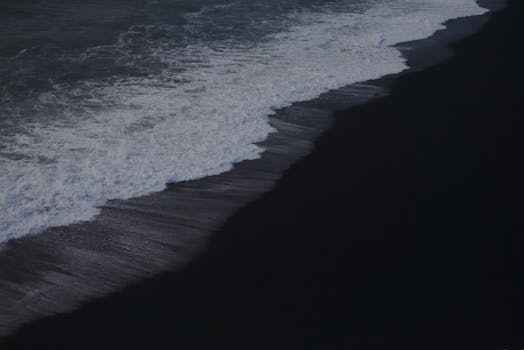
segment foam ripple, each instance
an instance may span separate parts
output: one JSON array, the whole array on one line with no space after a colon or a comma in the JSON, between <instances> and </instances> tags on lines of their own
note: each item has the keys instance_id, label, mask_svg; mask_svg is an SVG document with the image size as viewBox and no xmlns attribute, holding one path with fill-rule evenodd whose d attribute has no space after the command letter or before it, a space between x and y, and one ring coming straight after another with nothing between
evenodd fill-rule
<instances>
[{"instance_id":1,"label":"foam ripple","mask_svg":"<svg viewBox=\"0 0 524 350\"><path fill-rule=\"evenodd\" d=\"M263 150L256 143L265 139L272 131L267 118L273 111L299 101L310 100L329 90L403 71L408 67L395 44L428 37L443 27L445 20L485 13L473 0L392 0L380 1L363 13L336 11L327 6L322 11L293 13L288 16L292 24L285 30L248 45L241 43L216 42L211 45L204 41L180 47L157 45L148 58L160 67L157 72L127 78L103 79L87 79L71 85L55 84L52 90L40 93L36 107L42 112L63 115L43 124L31 120L0 138L0 242L38 232L48 227L59 226L92 219L99 212L98 208L111 199L126 199L160 191L169 183L199 178L227 171L236 163L248 159L256 159ZM82 59L90 55L102 57L109 52L135 57L128 61L131 66L141 60L140 55L128 48L137 34L159 29L134 27L114 45L92 48Z\"/></svg>"}]
</instances>

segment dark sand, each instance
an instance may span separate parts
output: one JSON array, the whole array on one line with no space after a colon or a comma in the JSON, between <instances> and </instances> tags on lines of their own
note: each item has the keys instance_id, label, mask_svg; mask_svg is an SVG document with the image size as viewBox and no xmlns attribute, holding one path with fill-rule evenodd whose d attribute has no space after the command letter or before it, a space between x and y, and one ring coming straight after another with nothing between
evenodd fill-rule
<instances>
[{"instance_id":1,"label":"dark sand","mask_svg":"<svg viewBox=\"0 0 524 350\"><path fill-rule=\"evenodd\" d=\"M28 325L4 344L1 349L290 349L517 349L524 345L524 326L522 250L523 155L523 56L521 46L522 1L512 0L507 10L497 13L481 31L451 47L457 55L432 68L381 82L393 88L390 97L337 114L333 127L320 138L311 154L285 172L275 189L240 211L214 237L207 253L198 261L177 272L168 273L87 305L71 314L48 318Z\"/></svg>"}]
</instances>

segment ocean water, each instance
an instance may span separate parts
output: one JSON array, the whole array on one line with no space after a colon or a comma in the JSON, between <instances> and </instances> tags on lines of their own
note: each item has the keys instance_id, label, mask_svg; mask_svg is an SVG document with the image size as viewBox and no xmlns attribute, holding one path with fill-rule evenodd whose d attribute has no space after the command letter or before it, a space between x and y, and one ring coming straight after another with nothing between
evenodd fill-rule
<instances>
[{"instance_id":1,"label":"ocean water","mask_svg":"<svg viewBox=\"0 0 524 350\"><path fill-rule=\"evenodd\" d=\"M264 149L256 145L274 131L267 117L275 110L299 101L309 100L329 90L399 72L408 68L395 44L427 37L442 28L445 20L484 13L474 0L237 0L148 0L126 1L4 0L0 5L0 242L40 232L44 229L93 219L107 200L133 198L163 190L168 183L200 178L230 170L236 162L258 158Z\"/></svg>"}]
</instances>

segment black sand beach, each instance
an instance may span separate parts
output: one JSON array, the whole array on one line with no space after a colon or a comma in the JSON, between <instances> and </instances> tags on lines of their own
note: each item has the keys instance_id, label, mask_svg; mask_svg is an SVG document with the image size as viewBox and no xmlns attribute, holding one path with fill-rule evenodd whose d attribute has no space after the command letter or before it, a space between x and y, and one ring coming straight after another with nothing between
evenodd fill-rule
<instances>
[{"instance_id":1,"label":"black sand beach","mask_svg":"<svg viewBox=\"0 0 524 350\"><path fill-rule=\"evenodd\" d=\"M208 251L196 262L179 271L167 273L87 305L70 314L51 317L26 326L4 343L1 349L281 349L519 349L524 346L522 240L523 169L520 158L524 148L521 135L524 130L522 88L523 75L520 24L522 20L522 1L515 0L503 11L496 13L481 31L452 45L454 56L434 67L377 82L391 88L390 96L337 114L333 127L318 140L312 153L286 171L276 188L241 210L214 235ZM424 57L410 57L414 62Z\"/></svg>"}]
</instances>

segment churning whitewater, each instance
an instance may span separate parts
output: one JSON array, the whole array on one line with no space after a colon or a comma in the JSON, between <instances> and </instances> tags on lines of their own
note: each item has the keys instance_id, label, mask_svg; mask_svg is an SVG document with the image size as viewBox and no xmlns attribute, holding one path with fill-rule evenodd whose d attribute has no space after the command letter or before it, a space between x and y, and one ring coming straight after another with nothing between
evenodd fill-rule
<instances>
[{"instance_id":1,"label":"churning whitewater","mask_svg":"<svg viewBox=\"0 0 524 350\"><path fill-rule=\"evenodd\" d=\"M298 101L309 100L328 90L402 71L407 68L395 44L431 36L448 19L480 14L486 12L472 0L259 1L156 1L142 1L139 6L148 8L147 15L137 15L135 5L109 6L103 2L90 1L89 11L71 12L66 1L51 1L39 8L22 8L30 5L8 1L0 7L0 68L0 242L40 231L48 227L65 225L94 218L107 200L136 197L164 189L167 183L199 178L226 171L241 160L256 159L263 150L255 144L273 131L266 118L274 110ZM88 15L98 20L95 26ZM52 11L56 17L45 16Z\"/></svg>"}]
</instances>

